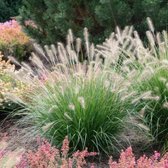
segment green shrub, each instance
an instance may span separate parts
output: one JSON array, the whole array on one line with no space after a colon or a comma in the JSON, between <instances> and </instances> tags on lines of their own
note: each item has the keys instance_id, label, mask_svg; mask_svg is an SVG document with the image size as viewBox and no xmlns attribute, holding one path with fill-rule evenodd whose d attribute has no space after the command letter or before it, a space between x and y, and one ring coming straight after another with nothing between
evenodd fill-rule
<instances>
[{"instance_id":1,"label":"green shrub","mask_svg":"<svg viewBox=\"0 0 168 168\"><path fill-rule=\"evenodd\" d=\"M11 17L14 17L18 15L19 13L19 8L20 8L22 4L22 0L1 0L0 3L0 22L4 22L11 19Z\"/></svg>"},{"instance_id":2,"label":"green shrub","mask_svg":"<svg viewBox=\"0 0 168 168\"><path fill-rule=\"evenodd\" d=\"M153 1L149 0L138 0L134 1L114 0L93 0L89 1L83 0L78 1L66 0L59 1L43 0L38 1L34 0L23 0L23 5L20 11L20 20L26 31L31 37L35 39L40 43L47 44L51 44L57 41L64 41L66 35L69 28L76 32L76 35L81 36L83 31L84 26L88 28L91 35L91 39L96 43L103 42L108 35L113 31L117 25L123 28L126 25L134 25L137 30L144 36L147 27L146 22L146 17L151 17L156 25L156 29L160 31L166 29L168 16L167 11L167 7L168 3L166 1L162 0L161 1L157 0ZM29 20L34 21L30 24L26 24Z\"/></svg>"}]
</instances>

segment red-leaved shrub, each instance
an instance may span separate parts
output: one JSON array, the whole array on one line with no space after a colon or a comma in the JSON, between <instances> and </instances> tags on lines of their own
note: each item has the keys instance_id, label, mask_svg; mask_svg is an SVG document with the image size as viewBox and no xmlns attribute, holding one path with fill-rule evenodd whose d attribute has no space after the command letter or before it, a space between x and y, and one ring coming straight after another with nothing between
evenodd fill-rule
<instances>
[{"instance_id":1,"label":"red-leaved shrub","mask_svg":"<svg viewBox=\"0 0 168 168\"><path fill-rule=\"evenodd\" d=\"M112 160L112 157L110 157L109 162L109 168L168 168L168 154L164 155L164 157L160 158L160 153L159 153L155 151L153 156L149 157L148 157L144 155L140 157L140 158L136 160L131 147L130 147L126 149L127 150L121 152L120 157L118 161L118 162Z\"/></svg>"},{"instance_id":2,"label":"red-leaved shrub","mask_svg":"<svg viewBox=\"0 0 168 168\"><path fill-rule=\"evenodd\" d=\"M92 152L88 152L88 150L80 151L75 152L71 157L68 156L69 148L69 142L67 136L63 142L63 144L61 150L56 149L58 148L53 147L46 141L42 141L41 145L38 148L35 152L31 151L23 155L21 162L15 167L18 168L81 168L86 166L89 167L85 159L87 157L91 156L95 156L99 153ZM149 157L148 157L144 155L139 158L140 159L135 159L135 157L132 151L132 150L131 146L124 151L121 152L120 157L118 161L113 161L112 157L110 157L108 164L107 164L109 168L168 168L168 153L166 153L162 158L159 153L155 151L153 156ZM96 168L96 164L92 164L91 163L90 168Z\"/></svg>"},{"instance_id":3,"label":"red-leaved shrub","mask_svg":"<svg viewBox=\"0 0 168 168\"><path fill-rule=\"evenodd\" d=\"M28 168L26 167L33 168L59 168L57 167L66 168L70 168L74 167L74 166L78 168L82 168L86 163L85 157L94 156L98 154L95 152L88 152L88 150L87 149L83 151L78 151L73 154L72 157L68 157L69 147L69 141L67 137L66 137L63 142L63 144L61 150L59 150L56 148L51 146L51 144L46 141L42 141L41 145L38 148L36 152L31 151L23 155L21 161L16 167L17 168Z\"/></svg>"}]
</instances>

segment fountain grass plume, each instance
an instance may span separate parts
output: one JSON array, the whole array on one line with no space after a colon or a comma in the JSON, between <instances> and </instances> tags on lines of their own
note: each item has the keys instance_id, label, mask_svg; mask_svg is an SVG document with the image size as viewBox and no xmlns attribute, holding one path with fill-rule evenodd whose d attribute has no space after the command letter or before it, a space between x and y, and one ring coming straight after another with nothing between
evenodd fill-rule
<instances>
[{"instance_id":1,"label":"fountain grass plume","mask_svg":"<svg viewBox=\"0 0 168 168\"><path fill-rule=\"evenodd\" d=\"M130 83L123 75L117 72L117 68L112 67L112 65L105 63L103 55L98 52L94 45L89 42L89 35L87 30L85 27L84 34L84 45L80 39L79 38L75 38L70 30L67 39L67 45L65 46L61 43L54 45L42 47L35 43L36 53L32 53L32 57L30 58L32 66L22 62L22 68L15 73L16 78L29 86L30 89L25 94L21 101L27 107L24 113L29 118L30 118L36 128L53 143L60 146L65 136L67 135L70 141L71 152L79 149L83 150L87 147L91 150L105 153L107 154L111 151L116 151L119 145L119 141L117 139L124 125L123 123L127 117L130 104L130 96L126 99L122 99L123 96L126 96L128 87ZM115 46L118 45L117 50L120 50L120 44L117 39L114 39Z\"/></svg>"},{"instance_id":2,"label":"fountain grass plume","mask_svg":"<svg viewBox=\"0 0 168 168\"><path fill-rule=\"evenodd\" d=\"M57 42L57 46L54 45L42 47L35 43L36 53L32 53L32 57L30 59L31 65L22 62L22 69L15 74L17 79L30 86L30 90L26 93L22 99L22 103L27 107L27 114L32 120L37 128L54 143L59 146L67 134L70 141L71 150L83 149L87 146L94 150L109 153L109 151L115 149L115 144L117 141L117 136L123 126L128 112L136 110L134 103L142 105L145 101L140 98L144 92L139 94L139 89L141 85L139 82L143 82L151 77L159 69L166 67L167 59L167 33L164 31L156 36L152 30L147 32L147 37L149 41L149 46L145 47L136 31L131 27L126 27L123 31L116 27L116 32L112 33L110 37L101 45L94 46L89 40L89 36L87 28L84 29L84 43L78 38L74 37L71 30L67 36L67 46ZM150 95L151 100L159 101L156 96Z\"/></svg>"}]
</instances>

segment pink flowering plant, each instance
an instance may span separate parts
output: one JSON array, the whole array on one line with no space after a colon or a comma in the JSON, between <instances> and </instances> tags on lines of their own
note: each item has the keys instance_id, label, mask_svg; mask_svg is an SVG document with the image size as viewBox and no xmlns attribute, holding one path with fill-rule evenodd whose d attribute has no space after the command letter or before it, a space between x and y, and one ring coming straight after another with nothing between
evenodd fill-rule
<instances>
[{"instance_id":1,"label":"pink flowering plant","mask_svg":"<svg viewBox=\"0 0 168 168\"><path fill-rule=\"evenodd\" d=\"M168 158L166 153L161 159L161 154L155 151L153 155L151 157L147 157L146 155L141 156L139 159L136 159L134 154L133 154L131 146L124 151L121 152L120 157L118 161L119 162L113 161L112 157L110 157L109 162L109 167L112 168L168 168Z\"/></svg>"},{"instance_id":2,"label":"pink flowering plant","mask_svg":"<svg viewBox=\"0 0 168 168\"><path fill-rule=\"evenodd\" d=\"M14 20L11 20L4 23L0 23L0 49L5 56L14 56L21 60L21 58L25 53L25 51L28 47L29 41L29 37L23 32L21 27L18 23L18 22Z\"/></svg>"},{"instance_id":3,"label":"pink flowering plant","mask_svg":"<svg viewBox=\"0 0 168 168\"><path fill-rule=\"evenodd\" d=\"M75 152L71 157L68 156L69 148L69 141L67 137L65 137L61 150L56 149L58 148L52 147L50 143L46 141L42 141L38 148L36 152L30 151L25 154L24 153L20 162L16 167L19 168L23 168L27 167L34 168L51 168L49 167L55 168L59 167L66 168L71 168L75 166L75 167L82 168L85 164L86 166L86 162L85 158L91 156L95 156L98 154L94 152L88 152L88 150L80 151Z\"/></svg>"},{"instance_id":4,"label":"pink flowering plant","mask_svg":"<svg viewBox=\"0 0 168 168\"><path fill-rule=\"evenodd\" d=\"M90 157L92 157L98 155L98 153L92 152L88 152L88 150L78 151L71 155L71 158L68 154L69 150L69 142L67 137L63 140L63 144L61 150L59 150L56 148L51 146L47 141L43 141L36 151L33 152L31 151L23 155L21 160L19 164L15 167L18 168L59 168L57 167L64 168L81 168L86 166L92 168L96 168L99 163L92 163L87 162L85 158ZM146 157L148 156L144 155L137 159L136 158L133 152L131 147L129 147L124 151L123 149L121 152L118 161L114 160L110 156L108 163L105 163L106 167L113 168L168 168L168 156L167 152L162 158L160 154L161 153L159 153L155 151L153 155L150 157Z\"/></svg>"}]
</instances>

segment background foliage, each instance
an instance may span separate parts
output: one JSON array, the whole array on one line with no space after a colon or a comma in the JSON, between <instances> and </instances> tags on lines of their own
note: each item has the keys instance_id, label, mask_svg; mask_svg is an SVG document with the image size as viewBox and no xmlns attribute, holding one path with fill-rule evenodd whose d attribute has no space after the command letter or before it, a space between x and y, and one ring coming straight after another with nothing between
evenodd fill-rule
<instances>
[{"instance_id":1,"label":"background foliage","mask_svg":"<svg viewBox=\"0 0 168 168\"><path fill-rule=\"evenodd\" d=\"M143 35L145 31L146 27L145 20L146 22L146 17L151 17L155 24L158 31L160 30L167 29L168 18L168 14L167 10L168 6L168 2L165 0L135 0L137 1L129 0L89 0L91 1L85 0L74 1L70 0L38 0L40 1L32 0L23 0L23 5L20 11L21 18L20 20L25 29L29 35L38 40L38 42L46 44L47 43L53 43L56 41L63 40L66 35L68 29L72 28L77 35L81 35L84 27L88 28L90 32L92 40L97 43L97 42L101 42L115 29L116 25L118 25L123 28L126 25L134 25L138 32ZM28 20L32 20L36 26L28 25L24 23Z\"/></svg>"},{"instance_id":2,"label":"background foliage","mask_svg":"<svg viewBox=\"0 0 168 168\"><path fill-rule=\"evenodd\" d=\"M10 19L10 17L13 17L18 15L18 10L21 5L22 0L1 0L0 3L0 22L3 22Z\"/></svg>"}]
</instances>

